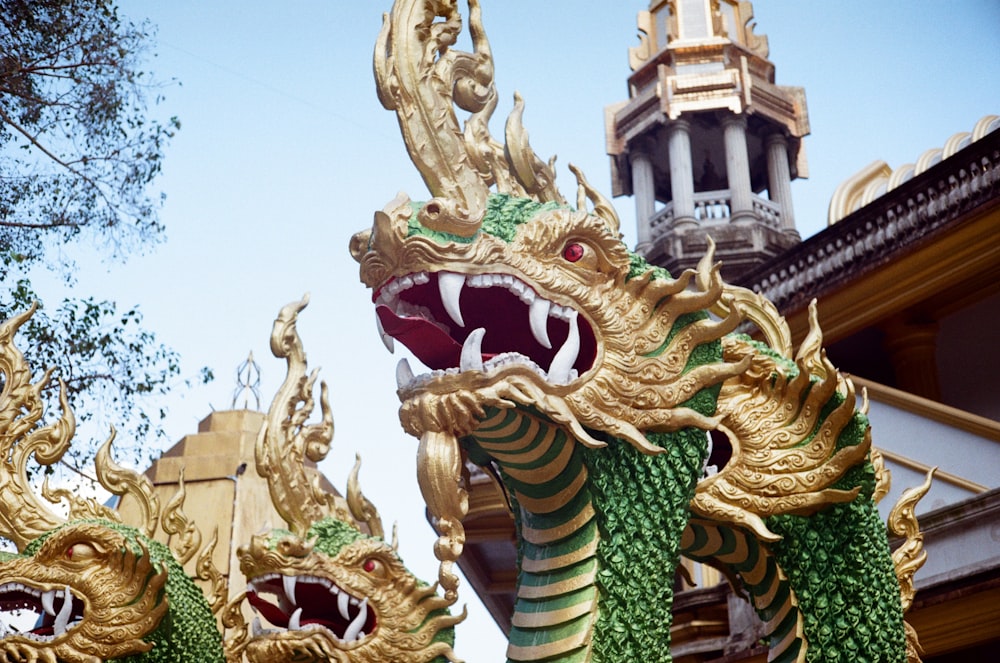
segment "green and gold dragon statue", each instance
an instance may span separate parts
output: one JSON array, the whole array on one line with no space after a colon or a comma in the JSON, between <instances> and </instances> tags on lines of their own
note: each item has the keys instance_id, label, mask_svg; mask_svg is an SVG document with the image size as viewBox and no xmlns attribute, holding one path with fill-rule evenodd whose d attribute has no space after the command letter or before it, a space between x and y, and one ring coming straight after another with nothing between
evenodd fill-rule
<instances>
[{"instance_id":1,"label":"green and gold dragon statue","mask_svg":"<svg viewBox=\"0 0 1000 663\"><path fill-rule=\"evenodd\" d=\"M768 302L723 282L709 254L697 270L673 276L625 249L613 207L574 169L580 189L573 207L556 190L554 171L529 148L519 97L506 125L504 144L491 137L487 125L497 103L491 54L477 0L468 0L472 53L453 49L463 23L454 0L397 0L376 43L374 68L380 101L396 114L411 157L433 196L420 204L401 195L375 214L373 227L354 236L350 248L373 298L380 332L388 346L402 342L431 372L415 376L405 359L397 367L401 425L418 439L418 480L440 535L435 545L445 597L453 601L458 585L453 565L462 553L468 499L462 467L470 460L501 477L512 506L518 539L519 569L507 656L510 661L668 661L674 580L681 554L723 570L765 624L771 661L841 662L918 660L904 623L901 581L912 596L912 564L895 564L874 501L886 478L875 468L868 421L855 407L855 388L826 360L817 323L794 357L786 323ZM732 455L716 474L707 474L710 435ZM763 342L733 333L747 321L762 331ZM455 107L469 114L460 127Z\"/></svg>"},{"instance_id":2,"label":"green and gold dragon statue","mask_svg":"<svg viewBox=\"0 0 1000 663\"><path fill-rule=\"evenodd\" d=\"M182 512L183 490L162 510L147 478L117 465L110 458L111 437L96 455L95 468L100 482L113 493L137 499L144 514L143 523L124 524L116 511L66 489L49 490L47 480L40 495L53 504L65 502L69 516L58 516L35 493L28 479L28 464L32 455L42 467L57 463L70 446L76 425L62 390L60 419L45 426L42 390L50 383L51 371L33 383L30 368L14 343L15 332L32 315L33 309L0 324L0 535L12 542L18 552L0 554L0 663L99 663L104 660L134 663L222 663L223 657L221 638L207 598L180 566L198 551L187 545L194 527ZM178 554L152 538L158 527L176 536ZM214 541L198 557L206 579L214 577L210 559ZM34 624L18 631L11 614L35 613Z\"/></svg>"},{"instance_id":3,"label":"green and gold dragon statue","mask_svg":"<svg viewBox=\"0 0 1000 663\"><path fill-rule=\"evenodd\" d=\"M271 352L287 361L287 375L270 407L266 423L259 436L255 454L258 474L267 478L272 503L289 528L258 535L239 550L240 567L249 582L245 592L229 603L223 622L233 630L226 643L227 661L256 663L324 661L346 663L420 663L457 661L452 648L454 628L466 615L451 616L447 610L455 601L439 597L434 586L419 581L406 569L396 553L396 544L384 542L382 522L374 506L362 495L358 482L359 460L350 474L346 499L326 491L306 473L307 464L321 461L328 453L334 430L325 383L320 386L321 422L306 424L314 408L313 391L318 372L306 373L306 356L295 324L308 299L284 307L275 322L271 338ZM243 609L246 602L257 612L248 628ZM261 617L272 626L264 629Z\"/></svg>"}]
</instances>

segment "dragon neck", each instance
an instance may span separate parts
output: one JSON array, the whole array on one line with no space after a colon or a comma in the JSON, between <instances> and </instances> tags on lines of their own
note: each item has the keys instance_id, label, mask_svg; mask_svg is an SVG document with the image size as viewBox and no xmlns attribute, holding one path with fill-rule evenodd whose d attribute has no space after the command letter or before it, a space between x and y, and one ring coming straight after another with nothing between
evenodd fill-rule
<instances>
[{"instance_id":1,"label":"dragon neck","mask_svg":"<svg viewBox=\"0 0 1000 663\"><path fill-rule=\"evenodd\" d=\"M564 429L531 410L519 409L492 410L466 443L472 459L481 464L496 463L513 503L519 543L519 573L508 655L508 661L602 661L657 660L669 645L673 579L679 556L679 541L689 516L688 506L702 468L706 446L703 432L685 431L660 436L654 441L667 449L666 453L648 457L618 439L607 439L606 449L586 450Z\"/></svg>"},{"instance_id":2,"label":"dragon neck","mask_svg":"<svg viewBox=\"0 0 1000 663\"><path fill-rule=\"evenodd\" d=\"M173 661L204 661L208 663L222 663L223 657L222 643L215 619L200 590L190 579L165 545L150 539L147 544L154 559L168 567L168 575L165 589L169 606L167 614L158 626L146 639L154 644L151 651L119 659L123 663L169 663Z\"/></svg>"}]
</instances>

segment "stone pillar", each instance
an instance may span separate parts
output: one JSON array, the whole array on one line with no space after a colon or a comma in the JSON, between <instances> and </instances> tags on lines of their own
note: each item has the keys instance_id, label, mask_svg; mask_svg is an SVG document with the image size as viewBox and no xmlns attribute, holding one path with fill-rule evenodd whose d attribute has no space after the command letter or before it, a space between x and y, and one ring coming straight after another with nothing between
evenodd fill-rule
<instances>
[{"instance_id":1,"label":"stone pillar","mask_svg":"<svg viewBox=\"0 0 1000 663\"><path fill-rule=\"evenodd\" d=\"M746 117L741 115L727 115L723 120L727 175L730 193L730 217L733 222L754 220L755 216L753 210L749 160L746 138Z\"/></svg>"},{"instance_id":2,"label":"stone pillar","mask_svg":"<svg viewBox=\"0 0 1000 663\"><path fill-rule=\"evenodd\" d=\"M694 215L694 185L690 135L690 124L681 118L670 123L668 131L668 152L671 181L671 192L673 209L674 227L680 227L698 224Z\"/></svg>"},{"instance_id":3,"label":"stone pillar","mask_svg":"<svg viewBox=\"0 0 1000 663\"><path fill-rule=\"evenodd\" d=\"M652 220L655 214L655 194L654 171L650 146L645 141L630 149L629 157L631 168L633 194L635 198L636 208L637 240L636 251L643 254L653 245L654 239L652 229Z\"/></svg>"},{"instance_id":4,"label":"stone pillar","mask_svg":"<svg viewBox=\"0 0 1000 663\"><path fill-rule=\"evenodd\" d=\"M791 192L791 177L788 159L787 142L783 134L779 132L769 134L765 141L768 172L768 187L770 200L779 206L782 231L797 234Z\"/></svg>"}]
</instances>

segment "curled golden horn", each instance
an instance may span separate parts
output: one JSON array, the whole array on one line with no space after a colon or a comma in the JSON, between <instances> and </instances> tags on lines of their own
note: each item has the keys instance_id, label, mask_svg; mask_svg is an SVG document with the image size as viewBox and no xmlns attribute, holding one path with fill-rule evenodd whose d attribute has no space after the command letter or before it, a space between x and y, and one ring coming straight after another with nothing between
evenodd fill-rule
<instances>
[{"instance_id":1,"label":"curled golden horn","mask_svg":"<svg viewBox=\"0 0 1000 663\"><path fill-rule=\"evenodd\" d=\"M768 299L748 289L723 283L722 289L725 296L720 298L708 308L714 314L725 318L735 306L741 317L746 319L756 325L763 335L766 342L776 351L784 357L791 357L793 346L791 332L786 320ZM708 247L697 266L696 279L698 286L704 290L708 290L713 277L718 277L718 265L714 263L715 243L711 236L706 236ZM809 350L804 343L799 355Z\"/></svg>"},{"instance_id":2,"label":"curled golden horn","mask_svg":"<svg viewBox=\"0 0 1000 663\"><path fill-rule=\"evenodd\" d=\"M147 477L115 463L111 456L111 447L116 435L113 428L108 439L99 449L95 458L95 469L98 479L104 488L117 496L131 495L139 505L142 515L141 523L132 523L149 537L153 537L160 517L160 505L153 486Z\"/></svg>"},{"instance_id":3,"label":"curled golden horn","mask_svg":"<svg viewBox=\"0 0 1000 663\"><path fill-rule=\"evenodd\" d=\"M160 521L162 530L170 537L170 547L180 563L184 565L197 553L202 541L202 535L199 529L183 510L183 506L187 496L184 480L184 468L180 467L178 489L164 507L161 514Z\"/></svg>"},{"instance_id":4,"label":"curled golden horn","mask_svg":"<svg viewBox=\"0 0 1000 663\"><path fill-rule=\"evenodd\" d=\"M507 121L504 147L489 134L488 123L497 105L493 60L478 0L469 0L469 31L473 47L472 54L452 48L463 25L456 0L397 0L390 14L385 15L374 53L374 71L379 99L386 109L395 111L409 155L433 195L428 213L421 212L420 222L432 229L468 237L479 229L491 185L501 193L566 204L556 187L553 160L546 164L532 151L522 121L524 101L515 94L515 106ZM455 111L456 107L470 113L463 130Z\"/></svg>"},{"instance_id":5,"label":"curled golden horn","mask_svg":"<svg viewBox=\"0 0 1000 663\"><path fill-rule=\"evenodd\" d=\"M376 508L361 492L359 481L359 473L361 465L361 459L360 454L356 454L356 461L351 471L348 479L346 500L353 518L367 525L372 536L384 538L384 531L380 516Z\"/></svg>"},{"instance_id":6,"label":"curled golden horn","mask_svg":"<svg viewBox=\"0 0 1000 663\"><path fill-rule=\"evenodd\" d=\"M41 392L48 385L52 371L48 371L36 382L32 384L31 369L23 355L13 342L16 332L35 312L37 305L32 305L30 309L4 322L0 327L0 372L3 378L3 387L0 393L0 535L12 541L19 550L43 533L65 522L45 505L34 492L27 477L27 461L32 454L42 465L50 465L58 461L68 448L75 431L75 420L67 401L65 385L60 381L60 418L47 426L38 425L45 411Z\"/></svg>"},{"instance_id":7,"label":"curled golden horn","mask_svg":"<svg viewBox=\"0 0 1000 663\"><path fill-rule=\"evenodd\" d=\"M569 164L569 168L576 178L578 183L577 206L578 210L584 210L588 199L593 203L593 213L606 222L613 235L618 237L620 232L620 220L611 202L591 185L581 170L573 164Z\"/></svg>"},{"instance_id":8,"label":"curled golden horn","mask_svg":"<svg viewBox=\"0 0 1000 663\"><path fill-rule=\"evenodd\" d=\"M913 581L913 576L923 565L928 557L923 545L923 536L915 513L918 502L924 497L931 487L933 476L937 469L935 466L926 473L924 482L919 486L906 488L890 512L887 522L888 529L894 535L905 538L904 542L892 554L894 569L899 582L904 614L909 608L916 592Z\"/></svg>"},{"instance_id":9,"label":"curled golden horn","mask_svg":"<svg viewBox=\"0 0 1000 663\"><path fill-rule=\"evenodd\" d=\"M312 523L330 515L334 511L333 496L327 493L306 473L305 458L317 462L326 456L333 433L333 422L325 387L321 388L320 405L323 419L317 424L305 424L314 409L313 390L318 373L307 374L306 354L296 328L297 314L309 304L307 294L301 301L288 304L280 312L274 323L270 343L271 349L276 357L287 359L286 377L271 403L264 426L257 439L255 458L258 474L266 478L273 503L294 534L304 536Z\"/></svg>"},{"instance_id":10,"label":"curled golden horn","mask_svg":"<svg viewBox=\"0 0 1000 663\"><path fill-rule=\"evenodd\" d=\"M565 200L556 188L556 177L553 169L554 158L547 165L536 155L530 146L528 134L522 123L524 102L520 94L515 92L514 107L507 120L505 134L507 154L511 169L530 197L541 202L557 202L565 205Z\"/></svg>"},{"instance_id":11,"label":"curled golden horn","mask_svg":"<svg viewBox=\"0 0 1000 663\"><path fill-rule=\"evenodd\" d=\"M470 54L452 49L463 24L456 2L433 2L429 0L399 0L384 20L376 45L373 65L379 99L385 108L395 111L410 156L433 196L455 201L455 208L473 217L484 212L489 187L469 158L453 104L460 103L473 112L478 112L489 103L493 82L492 58L478 15L478 2L470 1L470 20L474 51Z\"/></svg>"}]
</instances>

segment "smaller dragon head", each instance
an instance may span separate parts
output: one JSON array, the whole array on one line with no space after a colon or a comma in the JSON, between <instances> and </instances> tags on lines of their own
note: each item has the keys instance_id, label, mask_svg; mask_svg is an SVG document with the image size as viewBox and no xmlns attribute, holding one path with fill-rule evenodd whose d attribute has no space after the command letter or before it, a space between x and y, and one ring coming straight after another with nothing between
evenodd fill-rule
<instances>
[{"instance_id":1,"label":"smaller dragon head","mask_svg":"<svg viewBox=\"0 0 1000 663\"><path fill-rule=\"evenodd\" d=\"M313 393L317 373L307 374L305 353L297 329L297 314L308 304L306 300L284 306L275 321L271 338L272 353L287 360L288 372L270 407L256 447L257 474L266 477L272 502L289 527L256 536L238 551L240 567L247 580L246 592L230 603L222 621L233 630L226 643L228 660L264 663L277 660L358 662L395 661L403 662L456 661L452 648L455 626L465 615L452 616L447 610L455 600L437 595L437 587L421 582L406 569L396 553L396 546L384 542L381 520L374 506L362 495L358 482L360 458L350 473L346 497L325 490L307 468L307 461L318 462L327 455L334 431L325 384L320 386L321 423L306 424L314 406ZM243 616L244 600L258 613L249 629ZM264 629L261 618L271 626Z\"/></svg>"},{"instance_id":2,"label":"smaller dragon head","mask_svg":"<svg viewBox=\"0 0 1000 663\"><path fill-rule=\"evenodd\" d=\"M147 540L137 530L107 521L74 521L47 533L33 542L20 555L10 555L0 563L0 611L33 610L38 616L34 628L20 633L8 631L0 641L0 660L23 661L64 661L70 663L101 661L149 651L154 645L147 637L156 629L168 608L165 591L168 573L162 547Z\"/></svg>"},{"instance_id":3,"label":"smaller dragon head","mask_svg":"<svg viewBox=\"0 0 1000 663\"><path fill-rule=\"evenodd\" d=\"M47 481L38 496L28 479L27 466L31 457L44 466L56 463L68 450L75 432L75 421L62 388L60 392L61 417L43 426L44 405L41 393L49 380L49 372L35 382L24 356L13 343L15 331L31 316L33 309L0 324L0 535L13 543L19 552L0 555L0 663L98 663L112 660L133 663L161 663L194 660L210 662L222 660L221 638L205 596L186 573L170 549L152 538L159 524L167 534L176 532L172 524L193 526L181 512L182 490L163 514L169 523L163 524L159 503L149 479L112 462L110 450L114 435L99 450L93 467L100 483L113 494L135 498L142 514L135 527L123 523L120 513L66 488L49 489ZM37 616L34 625L23 632L12 628L13 612L33 611ZM45 502L68 504L67 517L54 513Z\"/></svg>"},{"instance_id":4,"label":"smaller dragon head","mask_svg":"<svg viewBox=\"0 0 1000 663\"><path fill-rule=\"evenodd\" d=\"M329 517L310 526L307 540L282 530L254 537L250 544L239 551L241 569L248 579L246 599L274 628L263 629L255 618L252 637L246 644L245 655L250 662L285 660L308 661L432 661L440 656L452 661L453 626L464 618L451 616L445 610L451 603L437 595L435 587L419 582L404 566L393 549L379 538L365 535L349 523Z\"/></svg>"}]
</instances>

